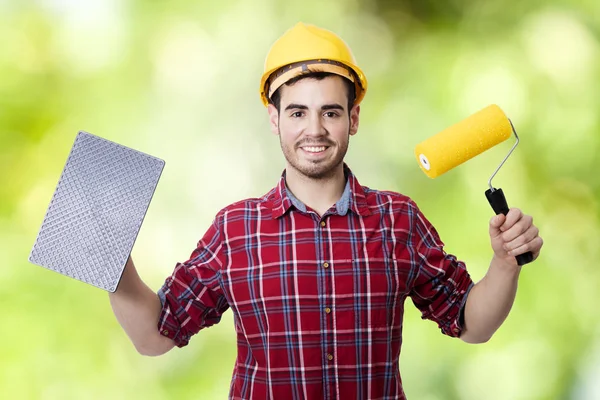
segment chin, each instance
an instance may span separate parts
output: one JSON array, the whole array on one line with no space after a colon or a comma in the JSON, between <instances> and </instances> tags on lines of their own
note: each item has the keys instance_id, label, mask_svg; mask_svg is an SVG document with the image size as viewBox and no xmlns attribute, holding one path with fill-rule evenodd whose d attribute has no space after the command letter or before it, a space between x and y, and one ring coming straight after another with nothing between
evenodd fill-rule
<instances>
[{"instance_id":1,"label":"chin","mask_svg":"<svg viewBox=\"0 0 600 400\"><path fill-rule=\"evenodd\" d=\"M309 178L318 180L322 179L326 179L334 176L341 162L337 163L329 161L321 164L322 165L311 163L303 163L303 165L293 165L294 168L303 175Z\"/></svg>"}]
</instances>

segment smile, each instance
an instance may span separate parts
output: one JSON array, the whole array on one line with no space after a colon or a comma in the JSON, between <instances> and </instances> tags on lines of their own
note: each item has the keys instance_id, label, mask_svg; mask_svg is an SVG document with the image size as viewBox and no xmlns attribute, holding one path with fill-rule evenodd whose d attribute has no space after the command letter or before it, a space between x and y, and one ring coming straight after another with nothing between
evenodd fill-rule
<instances>
[{"instance_id":1,"label":"smile","mask_svg":"<svg viewBox=\"0 0 600 400\"><path fill-rule=\"evenodd\" d=\"M306 147L301 147L302 150L309 153L320 153L325 151L328 147L329 146L304 146Z\"/></svg>"}]
</instances>

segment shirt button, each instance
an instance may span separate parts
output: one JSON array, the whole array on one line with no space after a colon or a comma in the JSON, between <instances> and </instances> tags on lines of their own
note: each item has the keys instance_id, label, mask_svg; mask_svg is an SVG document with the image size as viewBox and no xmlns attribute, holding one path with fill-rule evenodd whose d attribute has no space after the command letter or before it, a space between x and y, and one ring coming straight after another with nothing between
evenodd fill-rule
<instances>
[{"instance_id":1,"label":"shirt button","mask_svg":"<svg viewBox=\"0 0 600 400\"><path fill-rule=\"evenodd\" d=\"M333 360L333 355L331 354L327 354L327 358L329 361Z\"/></svg>"},{"instance_id":2,"label":"shirt button","mask_svg":"<svg viewBox=\"0 0 600 400\"><path fill-rule=\"evenodd\" d=\"M322 226L320 227L325 227L326 226L326 222L325 221L321 221L320 225Z\"/></svg>"},{"instance_id":3,"label":"shirt button","mask_svg":"<svg viewBox=\"0 0 600 400\"><path fill-rule=\"evenodd\" d=\"M324 262L323 265L324 268L328 268L329 267L329 263L328 262Z\"/></svg>"},{"instance_id":4,"label":"shirt button","mask_svg":"<svg viewBox=\"0 0 600 400\"><path fill-rule=\"evenodd\" d=\"M162 334L166 336L167 335L169 334L169 331L165 329L165 330L162 331Z\"/></svg>"},{"instance_id":5,"label":"shirt button","mask_svg":"<svg viewBox=\"0 0 600 400\"><path fill-rule=\"evenodd\" d=\"M327 314L331 313L331 308L327 307L326 306L325 311Z\"/></svg>"}]
</instances>

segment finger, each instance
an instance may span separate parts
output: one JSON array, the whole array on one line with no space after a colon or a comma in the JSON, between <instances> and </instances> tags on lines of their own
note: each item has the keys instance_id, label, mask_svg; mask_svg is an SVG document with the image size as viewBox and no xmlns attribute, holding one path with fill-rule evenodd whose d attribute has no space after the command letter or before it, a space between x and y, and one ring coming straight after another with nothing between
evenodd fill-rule
<instances>
[{"instance_id":1,"label":"finger","mask_svg":"<svg viewBox=\"0 0 600 400\"><path fill-rule=\"evenodd\" d=\"M489 232L491 237L494 238L498 236L502 233L499 228L504 223L506 216L503 214L498 214L490 219L489 228Z\"/></svg>"},{"instance_id":2,"label":"finger","mask_svg":"<svg viewBox=\"0 0 600 400\"><path fill-rule=\"evenodd\" d=\"M536 226L532 225L524 232L518 236L514 239L504 244L504 248L508 251L516 249L525 244L529 243L538 236L539 230Z\"/></svg>"},{"instance_id":3,"label":"finger","mask_svg":"<svg viewBox=\"0 0 600 400\"><path fill-rule=\"evenodd\" d=\"M508 252L508 254L515 257L526 252L531 251L534 259L536 259L540 252L540 250L543 244L543 241L541 237L537 236L530 242Z\"/></svg>"},{"instance_id":4,"label":"finger","mask_svg":"<svg viewBox=\"0 0 600 400\"><path fill-rule=\"evenodd\" d=\"M507 214L506 219L502 226L500 226L500 230L502 231L506 231L512 227L516 222L520 220L523 215L522 211L520 209L516 208L511 208Z\"/></svg>"},{"instance_id":5,"label":"finger","mask_svg":"<svg viewBox=\"0 0 600 400\"><path fill-rule=\"evenodd\" d=\"M506 242L510 242L524 233L533 225L533 218L525 214L520 220L502 234L502 239Z\"/></svg>"}]
</instances>

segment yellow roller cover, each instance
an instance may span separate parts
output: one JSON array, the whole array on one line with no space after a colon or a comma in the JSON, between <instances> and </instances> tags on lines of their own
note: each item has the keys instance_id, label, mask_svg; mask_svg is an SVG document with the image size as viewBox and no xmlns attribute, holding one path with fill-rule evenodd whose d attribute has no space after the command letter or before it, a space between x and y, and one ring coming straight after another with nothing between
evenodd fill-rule
<instances>
[{"instance_id":1,"label":"yellow roller cover","mask_svg":"<svg viewBox=\"0 0 600 400\"><path fill-rule=\"evenodd\" d=\"M510 121L498 105L492 104L465 119L418 144L415 148L415 155L420 167L427 176L435 178L509 138L513 132Z\"/></svg>"}]
</instances>

